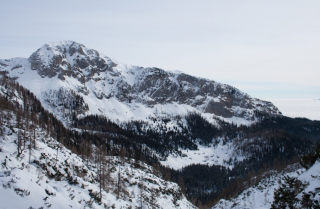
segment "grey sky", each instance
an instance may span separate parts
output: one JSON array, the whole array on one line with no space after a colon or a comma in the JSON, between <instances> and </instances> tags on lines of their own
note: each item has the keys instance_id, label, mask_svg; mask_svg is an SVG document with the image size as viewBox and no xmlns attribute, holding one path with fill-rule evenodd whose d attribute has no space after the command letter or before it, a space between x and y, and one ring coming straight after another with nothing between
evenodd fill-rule
<instances>
[{"instance_id":1,"label":"grey sky","mask_svg":"<svg viewBox=\"0 0 320 209\"><path fill-rule=\"evenodd\" d=\"M148 67L154 66L173 71L178 70L195 76L204 77L232 85L256 97L267 100L275 98L297 98L320 99L320 0L294 0L213 0L181 1L175 0L149 1L145 0L101 1L94 0L88 1L60 1L42 1L38 0L26 1L20 1L2 1L0 8L0 58L26 57L46 43L63 40L73 40L83 44L117 60L124 63Z\"/></svg>"}]
</instances>

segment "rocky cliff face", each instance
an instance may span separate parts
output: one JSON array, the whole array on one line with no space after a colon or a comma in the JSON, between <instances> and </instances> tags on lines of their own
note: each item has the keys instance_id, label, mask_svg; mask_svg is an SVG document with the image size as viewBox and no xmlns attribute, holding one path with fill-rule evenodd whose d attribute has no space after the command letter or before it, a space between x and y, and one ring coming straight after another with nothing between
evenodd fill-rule
<instances>
[{"instance_id":1,"label":"rocky cliff face","mask_svg":"<svg viewBox=\"0 0 320 209\"><path fill-rule=\"evenodd\" d=\"M31 69L37 71L40 76L52 78L50 77L58 76L59 79L64 80L66 76L77 78L80 82L84 83L86 77L90 79L90 75L94 75L95 73L104 72L108 70L112 71L112 67L116 64L106 57L101 57L97 51L90 49L85 48L85 46L71 41L66 41L64 42L54 43L45 45L32 54L28 59L31 64ZM87 76L83 70L89 73Z\"/></svg>"},{"instance_id":2,"label":"rocky cliff face","mask_svg":"<svg viewBox=\"0 0 320 209\"><path fill-rule=\"evenodd\" d=\"M84 45L71 41L64 41L45 45L32 54L28 59L22 59L0 60L0 71L8 71L10 76L17 78L20 83L35 93L48 109L55 113L53 103L57 106L56 96L52 91L72 91L74 96L83 101L84 110L80 111L78 115L101 114L115 120L128 120L133 118L145 120L148 116L153 115L160 109L166 113L169 107L170 114L177 115L192 111L200 112L208 117L216 116L225 119L238 118L246 122L256 121L255 112L259 111L263 113L276 115L281 114L272 103L253 98L231 86L206 79L192 76L182 73L176 73L168 72L158 68L144 68L122 64L92 49L88 49ZM63 117L63 110L59 110L59 114Z\"/></svg>"}]
</instances>

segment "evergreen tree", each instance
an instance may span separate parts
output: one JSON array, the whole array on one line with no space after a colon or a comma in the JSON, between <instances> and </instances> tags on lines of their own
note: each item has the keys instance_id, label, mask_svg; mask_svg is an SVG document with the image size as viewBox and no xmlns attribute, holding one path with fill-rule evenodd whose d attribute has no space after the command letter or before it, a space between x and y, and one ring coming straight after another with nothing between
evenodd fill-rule
<instances>
[{"instance_id":1,"label":"evergreen tree","mask_svg":"<svg viewBox=\"0 0 320 209\"><path fill-rule=\"evenodd\" d=\"M301 192L302 192L306 185L299 180L297 178L288 176L284 176L283 181L282 183L280 180L281 185L280 186L274 193L274 200L271 206L272 209L276 209L281 208L286 209L287 207L291 209L296 209L299 202L299 200L296 196Z\"/></svg>"}]
</instances>

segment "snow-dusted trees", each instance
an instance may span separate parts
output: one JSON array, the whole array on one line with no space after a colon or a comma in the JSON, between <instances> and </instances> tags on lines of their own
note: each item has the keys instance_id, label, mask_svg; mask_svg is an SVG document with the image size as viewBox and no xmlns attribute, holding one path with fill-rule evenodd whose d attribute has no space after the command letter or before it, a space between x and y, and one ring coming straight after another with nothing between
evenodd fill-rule
<instances>
[{"instance_id":1,"label":"snow-dusted trees","mask_svg":"<svg viewBox=\"0 0 320 209\"><path fill-rule=\"evenodd\" d=\"M58 90L50 90L42 93L42 96L47 104L53 107L54 109L55 114L59 115L60 117L68 119L70 123L71 122L76 119L78 115L84 114L88 110L88 106L84 101L83 97L82 97L72 90L61 88Z\"/></svg>"},{"instance_id":2,"label":"snow-dusted trees","mask_svg":"<svg viewBox=\"0 0 320 209\"><path fill-rule=\"evenodd\" d=\"M17 157L19 157L21 155L22 151L22 133L21 129L22 125L20 124L22 124L21 119L21 113L22 112L18 111L16 117L16 126L18 130L17 137L17 142L16 140L17 148Z\"/></svg>"},{"instance_id":3,"label":"snow-dusted trees","mask_svg":"<svg viewBox=\"0 0 320 209\"><path fill-rule=\"evenodd\" d=\"M143 182L140 182L138 185L139 190L139 194L140 208L141 209L143 208L144 201L145 197L146 197L144 188L145 186Z\"/></svg>"},{"instance_id":4,"label":"snow-dusted trees","mask_svg":"<svg viewBox=\"0 0 320 209\"><path fill-rule=\"evenodd\" d=\"M122 175L120 165L118 168L116 183L115 185L115 189L114 191L116 195L117 199L122 198L124 198L128 196L129 195L125 187L125 185L124 180Z\"/></svg>"},{"instance_id":5,"label":"snow-dusted trees","mask_svg":"<svg viewBox=\"0 0 320 209\"><path fill-rule=\"evenodd\" d=\"M105 188L107 177L107 164L106 153L106 149L104 145L100 144L98 144L96 148L96 153L95 153L97 165L97 179L99 183L99 188L100 202L102 198L102 190L106 189Z\"/></svg>"},{"instance_id":6,"label":"snow-dusted trees","mask_svg":"<svg viewBox=\"0 0 320 209\"><path fill-rule=\"evenodd\" d=\"M116 184L116 188L115 192L116 190L117 199L121 198L120 197L120 193L122 185L121 182L121 172L120 165L118 169L117 180Z\"/></svg>"},{"instance_id":7,"label":"snow-dusted trees","mask_svg":"<svg viewBox=\"0 0 320 209\"><path fill-rule=\"evenodd\" d=\"M292 209L297 208L298 204L300 200L296 197L299 193L303 191L303 190L306 186L306 184L305 184L299 180L297 178L288 176L284 176L283 181L282 183L280 180L281 185L280 186L274 193L274 200L271 206L272 209L284 208L288 208Z\"/></svg>"},{"instance_id":8,"label":"snow-dusted trees","mask_svg":"<svg viewBox=\"0 0 320 209\"><path fill-rule=\"evenodd\" d=\"M309 169L316 161L316 160L320 159L320 144L318 143L315 149L311 152L305 155L301 158L300 163L304 168Z\"/></svg>"},{"instance_id":9,"label":"snow-dusted trees","mask_svg":"<svg viewBox=\"0 0 320 209\"><path fill-rule=\"evenodd\" d=\"M157 198L159 197L159 192L154 188L152 188L151 191L150 197L147 199L150 201L148 201L151 206L151 208L159 208L159 206L157 202Z\"/></svg>"},{"instance_id":10,"label":"snow-dusted trees","mask_svg":"<svg viewBox=\"0 0 320 209\"><path fill-rule=\"evenodd\" d=\"M35 148L35 128L33 128L33 137L30 136L29 139L29 143L28 147L29 153L29 164L31 163L32 149Z\"/></svg>"}]
</instances>

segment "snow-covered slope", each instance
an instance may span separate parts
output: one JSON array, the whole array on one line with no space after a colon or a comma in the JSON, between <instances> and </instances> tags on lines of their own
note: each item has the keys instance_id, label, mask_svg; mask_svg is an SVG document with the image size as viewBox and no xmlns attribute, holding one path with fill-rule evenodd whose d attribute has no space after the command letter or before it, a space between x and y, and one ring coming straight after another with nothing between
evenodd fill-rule
<instances>
[{"instance_id":1,"label":"snow-covered slope","mask_svg":"<svg viewBox=\"0 0 320 209\"><path fill-rule=\"evenodd\" d=\"M318 205L319 207L320 195L320 163L318 160L312 167L307 170L303 169L292 169L295 171L287 172L283 171L283 172L278 173L274 171L270 171L262 180L252 187L245 190L235 198L228 200L221 199L212 209L220 209L243 208L248 208L267 209L271 208L275 195L275 191L279 189L284 182L285 184L285 178L289 178L296 179L302 183L301 191L297 191L296 197L297 201L295 208L305 208L305 206L301 205L301 201L303 201L303 196L306 194L310 194L310 199L314 201L318 201ZM252 180L255 181L254 177Z\"/></svg>"},{"instance_id":2,"label":"snow-covered slope","mask_svg":"<svg viewBox=\"0 0 320 209\"><path fill-rule=\"evenodd\" d=\"M193 164L214 165L221 165L229 167L233 166L227 163L228 159L236 157L239 162L244 158L240 155L236 155L237 153L233 144L234 143L223 144L222 139L218 145L213 145L207 146L197 145L199 150L181 150L182 154L178 155L174 154L170 154L165 161L160 162L165 166L167 166L177 170L189 165Z\"/></svg>"},{"instance_id":3,"label":"snow-covered slope","mask_svg":"<svg viewBox=\"0 0 320 209\"><path fill-rule=\"evenodd\" d=\"M183 195L178 185L174 183L162 180L160 174L149 166L140 162L138 167L131 159L112 157L107 157L108 162L107 167L109 177L104 190L102 190L102 200L98 200L99 194L99 187L97 170L98 168L95 163L90 160L86 163L79 157L64 147L53 138L47 135L46 131L37 126L30 131L26 128L17 128L16 120L16 116L13 112L1 111L0 132L0 202L1 208L58 208L134 208L138 207L147 208L195 208ZM21 154L18 154L17 143L19 143L18 136L20 133L28 141L21 142ZM25 119L22 119L21 123L26 123Z\"/></svg>"},{"instance_id":4,"label":"snow-covered slope","mask_svg":"<svg viewBox=\"0 0 320 209\"><path fill-rule=\"evenodd\" d=\"M46 108L55 114L59 119L67 122L74 113L79 117L94 114L103 115L115 121L146 120L151 117L155 117L159 114L176 115L184 115L188 112L199 112L210 121L214 121L211 116L216 116L225 120L242 124L247 124L256 120L255 112L260 111L267 114L282 114L272 103L253 98L233 87L206 79L194 77L183 73L174 73L155 68L144 68L122 64L92 49L87 48L83 45L72 41L63 41L55 43L46 44L35 52L28 58L15 58L8 60L0 60L0 70L8 72L11 77L16 77L19 83L33 92Z\"/></svg>"}]
</instances>

